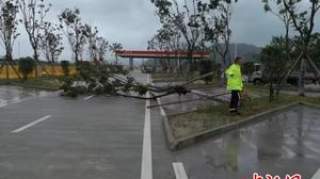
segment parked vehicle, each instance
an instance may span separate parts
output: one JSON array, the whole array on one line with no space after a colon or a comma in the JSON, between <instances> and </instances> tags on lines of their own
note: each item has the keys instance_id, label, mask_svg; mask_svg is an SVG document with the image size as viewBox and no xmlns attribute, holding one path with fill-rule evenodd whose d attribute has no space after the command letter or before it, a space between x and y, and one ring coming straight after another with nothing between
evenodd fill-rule
<instances>
[{"instance_id":1,"label":"parked vehicle","mask_svg":"<svg viewBox=\"0 0 320 179\"><path fill-rule=\"evenodd\" d=\"M264 79L263 71L264 71L263 65L259 63L255 63L254 66L254 71L251 75L250 77L249 75L249 82L253 82L255 84L260 83L264 83L265 80Z\"/></svg>"},{"instance_id":2,"label":"parked vehicle","mask_svg":"<svg viewBox=\"0 0 320 179\"><path fill-rule=\"evenodd\" d=\"M263 83L267 83L268 81L268 74L265 70L263 64L259 63L255 63L254 65L255 69L251 76L249 78L249 82L251 82L255 84ZM298 85L299 79L300 74L299 71L293 71L289 76L287 80L287 83L293 85ZM314 83L317 81L319 81L319 79L317 79L314 73L307 72L305 75L305 83Z\"/></svg>"}]
</instances>

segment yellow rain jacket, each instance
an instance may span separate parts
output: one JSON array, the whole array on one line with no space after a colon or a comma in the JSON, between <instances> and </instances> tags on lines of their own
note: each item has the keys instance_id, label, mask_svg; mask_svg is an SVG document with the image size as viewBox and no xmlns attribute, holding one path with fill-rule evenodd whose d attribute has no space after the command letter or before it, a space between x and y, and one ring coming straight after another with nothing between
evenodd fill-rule
<instances>
[{"instance_id":1,"label":"yellow rain jacket","mask_svg":"<svg viewBox=\"0 0 320 179\"><path fill-rule=\"evenodd\" d=\"M237 64L233 64L226 70L227 82L227 90L230 91L242 91L243 89L243 83L242 79L241 66Z\"/></svg>"}]
</instances>

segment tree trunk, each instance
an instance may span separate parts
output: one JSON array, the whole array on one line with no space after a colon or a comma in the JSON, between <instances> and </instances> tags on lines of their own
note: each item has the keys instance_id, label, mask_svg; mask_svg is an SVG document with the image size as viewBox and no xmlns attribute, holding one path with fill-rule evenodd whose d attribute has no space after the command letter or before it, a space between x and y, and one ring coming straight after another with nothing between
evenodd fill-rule
<instances>
[{"instance_id":1,"label":"tree trunk","mask_svg":"<svg viewBox=\"0 0 320 179\"><path fill-rule=\"evenodd\" d=\"M116 65L118 65L118 56L116 54L115 58L116 56Z\"/></svg>"},{"instance_id":2,"label":"tree trunk","mask_svg":"<svg viewBox=\"0 0 320 179\"><path fill-rule=\"evenodd\" d=\"M194 71L194 64L193 55L193 51L194 51L192 47L189 47L188 50L188 57L189 63L188 61L189 67L188 71L192 73L188 73L191 74L191 77ZM189 75L188 76L189 78Z\"/></svg>"},{"instance_id":3,"label":"tree trunk","mask_svg":"<svg viewBox=\"0 0 320 179\"><path fill-rule=\"evenodd\" d=\"M55 72L56 74L55 69L55 57L54 53L51 53L51 62L52 70L52 74L50 75L55 76Z\"/></svg>"},{"instance_id":4,"label":"tree trunk","mask_svg":"<svg viewBox=\"0 0 320 179\"><path fill-rule=\"evenodd\" d=\"M299 96L305 96L305 60L306 59L302 58L300 66L300 70L299 83L299 88L298 93L299 91Z\"/></svg>"},{"instance_id":5,"label":"tree trunk","mask_svg":"<svg viewBox=\"0 0 320 179\"><path fill-rule=\"evenodd\" d=\"M281 83L282 85L281 80L279 80L276 85L276 97L278 98L280 94L281 88Z\"/></svg>"},{"instance_id":6,"label":"tree trunk","mask_svg":"<svg viewBox=\"0 0 320 179\"><path fill-rule=\"evenodd\" d=\"M10 74L9 67L11 66L12 69L16 75L17 75L18 79L22 79L21 78L19 71L15 69L15 67L13 63L12 51L12 47L11 46L7 46L6 51L5 62L6 60L6 77L8 81L10 79L10 75L8 74Z\"/></svg>"},{"instance_id":7,"label":"tree trunk","mask_svg":"<svg viewBox=\"0 0 320 179\"><path fill-rule=\"evenodd\" d=\"M10 66L8 61L6 58L6 78L8 81L10 77L9 76L9 66Z\"/></svg>"},{"instance_id":8,"label":"tree trunk","mask_svg":"<svg viewBox=\"0 0 320 179\"><path fill-rule=\"evenodd\" d=\"M6 77L8 81L10 78L10 71L9 67L11 66L12 69L16 74L19 80L20 78L21 80L21 77L18 71L16 70L14 65L12 64L13 60L12 53L12 49L11 45L6 44L6 54L5 58L6 64Z\"/></svg>"},{"instance_id":9,"label":"tree trunk","mask_svg":"<svg viewBox=\"0 0 320 179\"><path fill-rule=\"evenodd\" d=\"M39 74L38 75L38 70L39 56L37 51L38 50L34 48L34 53L35 67L35 78L38 78Z\"/></svg>"},{"instance_id":10,"label":"tree trunk","mask_svg":"<svg viewBox=\"0 0 320 179\"><path fill-rule=\"evenodd\" d=\"M272 102L274 98L274 92L273 81L271 81L269 88L269 102Z\"/></svg>"},{"instance_id":11,"label":"tree trunk","mask_svg":"<svg viewBox=\"0 0 320 179\"><path fill-rule=\"evenodd\" d=\"M76 51L74 51L75 59L75 63L78 64L79 62L79 53Z\"/></svg>"},{"instance_id":12,"label":"tree trunk","mask_svg":"<svg viewBox=\"0 0 320 179\"><path fill-rule=\"evenodd\" d=\"M54 63L51 63L51 76L55 76L55 67Z\"/></svg>"}]
</instances>

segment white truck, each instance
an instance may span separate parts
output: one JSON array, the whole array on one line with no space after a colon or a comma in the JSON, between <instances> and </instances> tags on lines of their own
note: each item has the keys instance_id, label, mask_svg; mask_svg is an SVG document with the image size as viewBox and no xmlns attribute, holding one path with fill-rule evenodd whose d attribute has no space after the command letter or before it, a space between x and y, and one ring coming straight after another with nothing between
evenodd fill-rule
<instances>
[{"instance_id":1,"label":"white truck","mask_svg":"<svg viewBox=\"0 0 320 179\"><path fill-rule=\"evenodd\" d=\"M251 75L250 77L249 75L249 82L253 82L255 84L259 83L263 83L264 82L263 77L263 70L264 72L263 65L260 63L255 63L254 66L254 71Z\"/></svg>"},{"instance_id":2,"label":"white truck","mask_svg":"<svg viewBox=\"0 0 320 179\"><path fill-rule=\"evenodd\" d=\"M267 76L263 64L259 63L255 63L254 66L254 71L249 78L249 82L251 82L255 84L263 83L267 83ZM299 71L293 71L289 76L287 80L287 83L293 85L298 85L299 77ZM318 79L317 79L314 73L306 72L305 77L305 83L315 83L320 80Z\"/></svg>"}]
</instances>

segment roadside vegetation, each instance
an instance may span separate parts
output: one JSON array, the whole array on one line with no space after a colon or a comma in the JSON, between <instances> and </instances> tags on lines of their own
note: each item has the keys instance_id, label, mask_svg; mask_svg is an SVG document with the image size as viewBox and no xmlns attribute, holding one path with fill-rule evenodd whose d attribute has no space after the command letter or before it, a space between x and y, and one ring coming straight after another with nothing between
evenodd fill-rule
<instances>
[{"instance_id":1,"label":"roadside vegetation","mask_svg":"<svg viewBox=\"0 0 320 179\"><path fill-rule=\"evenodd\" d=\"M55 91L60 90L63 83L66 78L70 77L75 75L74 65L71 66L68 61L62 61L60 65L58 64L48 64L45 66L43 65L38 72L45 73L40 76L36 77L36 68L37 66L35 61L30 57L23 57L16 61L17 65L13 66L21 75L22 79L14 78L14 70L6 71L5 69L6 76L10 76L14 79L10 79L2 78L0 81L0 85L7 85L18 86L27 88L31 88L45 90ZM46 75L46 72L44 72L43 68L46 68L46 71L51 71L52 75Z\"/></svg>"},{"instance_id":2,"label":"roadside vegetation","mask_svg":"<svg viewBox=\"0 0 320 179\"><path fill-rule=\"evenodd\" d=\"M37 89L42 90L55 91L60 90L62 84L61 79L62 78L50 77L38 77L40 78L29 79L25 81L17 80L0 80L0 85L6 85L17 86L27 88Z\"/></svg>"},{"instance_id":3,"label":"roadside vegetation","mask_svg":"<svg viewBox=\"0 0 320 179\"><path fill-rule=\"evenodd\" d=\"M305 102L313 104L320 106L320 98L309 97L305 97L293 96L283 94L278 98L269 103L268 96L257 98L247 99L249 98L243 100L241 106L241 116L233 116L226 112L229 108L228 104L212 105L204 106L196 112L181 115L173 116L169 116L169 122L172 129L173 134L176 139L181 139L202 133L211 130L245 120L249 117L279 107L298 102Z\"/></svg>"}]
</instances>

